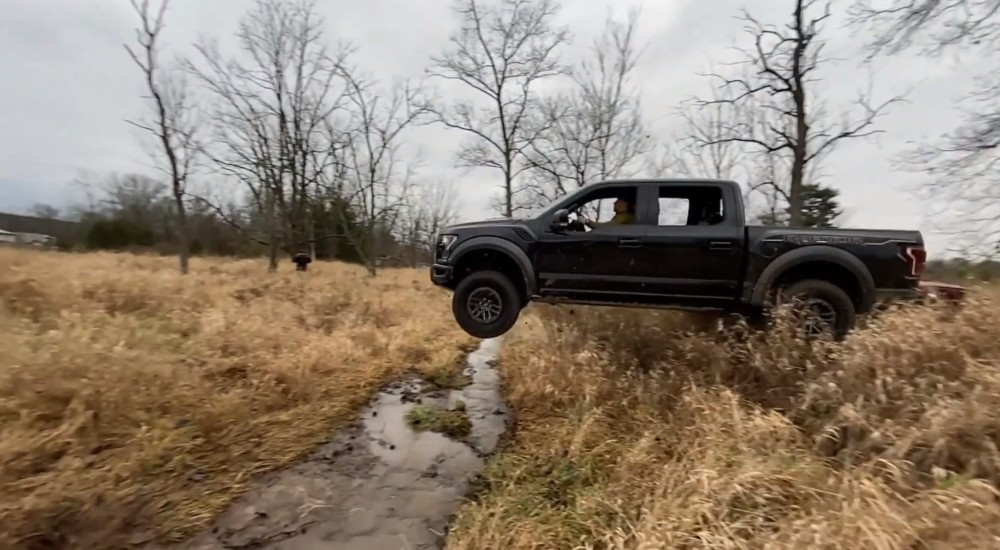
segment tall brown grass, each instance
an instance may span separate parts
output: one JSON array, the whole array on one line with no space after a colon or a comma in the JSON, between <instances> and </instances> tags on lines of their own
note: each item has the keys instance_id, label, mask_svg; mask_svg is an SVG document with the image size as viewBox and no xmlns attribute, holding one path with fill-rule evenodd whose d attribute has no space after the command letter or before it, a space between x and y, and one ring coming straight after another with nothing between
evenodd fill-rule
<instances>
[{"instance_id":1,"label":"tall brown grass","mask_svg":"<svg viewBox=\"0 0 1000 550\"><path fill-rule=\"evenodd\" d=\"M479 498L462 509L447 546L452 549L603 548L712 548L739 549L798 548L919 549L1000 548L1000 452L1000 289L978 289L960 314L932 308L909 308L884 314L840 344L803 342L782 322L770 333L716 332L702 319L679 314L605 309L537 307L506 341L502 369L517 428L485 473Z\"/></svg>"},{"instance_id":2,"label":"tall brown grass","mask_svg":"<svg viewBox=\"0 0 1000 550\"><path fill-rule=\"evenodd\" d=\"M486 470L478 499L463 508L448 539L450 548L898 548L1000 548L1000 450L1000 289L979 289L959 315L932 308L886 313L842 344L805 344L780 324L772 333L717 332L704 318L668 313L561 307L532 307L505 345L502 369L517 425L503 451ZM308 273L265 274L261 262L198 261L188 278L176 275L173 260L109 254L75 255L0 249L0 548L113 548L151 538L180 540L202 526L244 489L254 475L292 463L338 428L385 382L412 368L445 380L470 341L453 325L447 294L428 285L424 271L393 270L370 280L359 268L315 263Z\"/></svg>"},{"instance_id":3,"label":"tall brown grass","mask_svg":"<svg viewBox=\"0 0 1000 550\"><path fill-rule=\"evenodd\" d=\"M430 286L424 271L391 270L371 280L359 269L337 264L315 263L307 273L283 272L268 276L263 262L198 260L187 278L175 273L175 260L110 254L71 255L0 249L0 548L114 548L155 536L162 540L183 538L204 524L245 488L252 476L294 462L354 414L382 384L410 369L435 372L452 367L469 341L453 324L446 294Z\"/></svg>"}]
</instances>

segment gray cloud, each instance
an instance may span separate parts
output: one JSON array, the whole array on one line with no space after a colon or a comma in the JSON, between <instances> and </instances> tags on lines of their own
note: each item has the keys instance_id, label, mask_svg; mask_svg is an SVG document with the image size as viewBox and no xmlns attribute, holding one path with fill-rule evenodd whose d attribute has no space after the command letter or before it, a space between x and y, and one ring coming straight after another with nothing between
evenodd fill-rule
<instances>
[{"instance_id":1,"label":"gray cloud","mask_svg":"<svg viewBox=\"0 0 1000 550\"><path fill-rule=\"evenodd\" d=\"M140 79L121 45L132 38L133 15L124 0L5 0L0 16L0 71L6 83L0 92L0 210L18 210L40 201L60 206L83 197L69 182L86 174L151 170L150 162L133 129L123 121L142 112ZM943 60L935 62L902 57L877 66L876 93L886 96L914 87L909 103L896 106L880 125L886 132L878 141L845 143L830 158L826 166L827 182L841 189L853 226L915 228L925 231L933 255L943 250L943 239L930 233L919 204L910 198L905 185L919 181L917 175L896 172L888 160L910 140L933 136L951 128L955 113L952 104L971 74L981 69L972 61ZM653 135L664 142L678 130L674 111L682 99L707 90L708 82L695 73L706 69L709 58L719 58L738 38L742 24L734 18L743 5L761 19L781 23L791 10L787 3L771 0L645 2L639 29L646 48L636 75ZM431 56L445 47L453 24L448 1L372 0L365 2L320 2L332 40L348 40L359 46L357 63L381 80L419 75ZM436 128L420 128L411 134L411 145L420 149L423 159L422 178L455 180L467 218L491 215L486 203L500 181L496 174L482 171L466 172L453 168L452 154L462 136ZM173 0L165 38L176 53L185 53L198 35L219 36L225 45L247 5L247 0ZM847 60L826 70L822 94L832 112L845 105L868 76L860 69L856 37L834 23L830 28L830 54ZM561 19L577 36L572 52L591 40L601 27L606 1L565 0Z\"/></svg>"}]
</instances>

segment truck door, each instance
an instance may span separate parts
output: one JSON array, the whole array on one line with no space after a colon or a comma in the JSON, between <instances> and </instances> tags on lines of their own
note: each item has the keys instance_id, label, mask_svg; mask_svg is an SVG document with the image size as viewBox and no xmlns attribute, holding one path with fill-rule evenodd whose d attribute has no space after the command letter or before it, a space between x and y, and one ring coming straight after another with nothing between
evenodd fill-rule
<instances>
[{"instance_id":1,"label":"truck door","mask_svg":"<svg viewBox=\"0 0 1000 550\"><path fill-rule=\"evenodd\" d=\"M596 204L601 203L604 222L612 216L611 205L618 197L623 197L636 206L633 223L622 225L607 225L590 230L558 232L543 230L536 248L535 264L538 274L540 295L555 296L598 302L621 301L620 293L631 293L635 286L631 276L639 271L647 253L643 246L648 225L642 225L643 215L638 211L640 188L634 185L617 185L597 189L583 196L568 209L593 217Z\"/></svg>"},{"instance_id":2,"label":"truck door","mask_svg":"<svg viewBox=\"0 0 1000 550\"><path fill-rule=\"evenodd\" d=\"M656 211L656 223L649 226L645 240L646 257L643 266L644 275L651 280L650 288L668 303L689 306L726 307L739 297L741 267L744 243L744 229L741 216L734 215L735 200L727 200L726 189L716 183L672 183L658 184L656 201L652 205Z\"/></svg>"}]
</instances>

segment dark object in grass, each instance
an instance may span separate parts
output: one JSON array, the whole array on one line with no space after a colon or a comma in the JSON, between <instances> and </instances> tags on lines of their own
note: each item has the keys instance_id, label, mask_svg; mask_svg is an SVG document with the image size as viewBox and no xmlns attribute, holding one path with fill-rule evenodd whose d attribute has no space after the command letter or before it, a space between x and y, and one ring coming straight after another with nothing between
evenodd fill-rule
<instances>
[{"instance_id":1,"label":"dark object in grass","mask_svg":"<svg viewBox=\"0 0 1000 550\"><path fill-rule=\"evenodd\" d=\"M296 271L305 271L308 269L308 265L313 261L309 253L304 252L300 252L293 256L292 260L296 265Z\"/></svg>"}]
</instances>

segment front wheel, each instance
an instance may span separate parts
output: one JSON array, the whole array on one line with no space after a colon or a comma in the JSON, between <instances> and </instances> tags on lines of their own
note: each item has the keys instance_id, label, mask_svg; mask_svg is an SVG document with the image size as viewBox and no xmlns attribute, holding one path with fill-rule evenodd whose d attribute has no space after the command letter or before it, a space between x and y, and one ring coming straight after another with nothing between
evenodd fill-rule
<instances>
[{"instance_id":1,"label":"front wheel","mask_svg":"<svg viewBox=\"0 0 1000 550\"><path fill-rule=\"evenodd\" d=\"M856 313L853 302L843 289L827 281L808 279L795 282L779 291L779 305L783 303L794 303L797 317L801 316L803 336L807 338L815 338L825 333L831 334L836 341L842 340L855 325Z\"/></svg>"},{"instance_id":2,"label":"front wheel","mask_svg":"<svg viewBox=\"0 0 1000 550\"><path fill-rule=\"evenodd\" d=\"M469 274L457 286L453 295L453 313L457 322L464 331L477 338L492 338L497 337L509 331L517 321L523 305L520 295L508 277L496 271L480 271Z\"/></svg>"}]
</instances>

